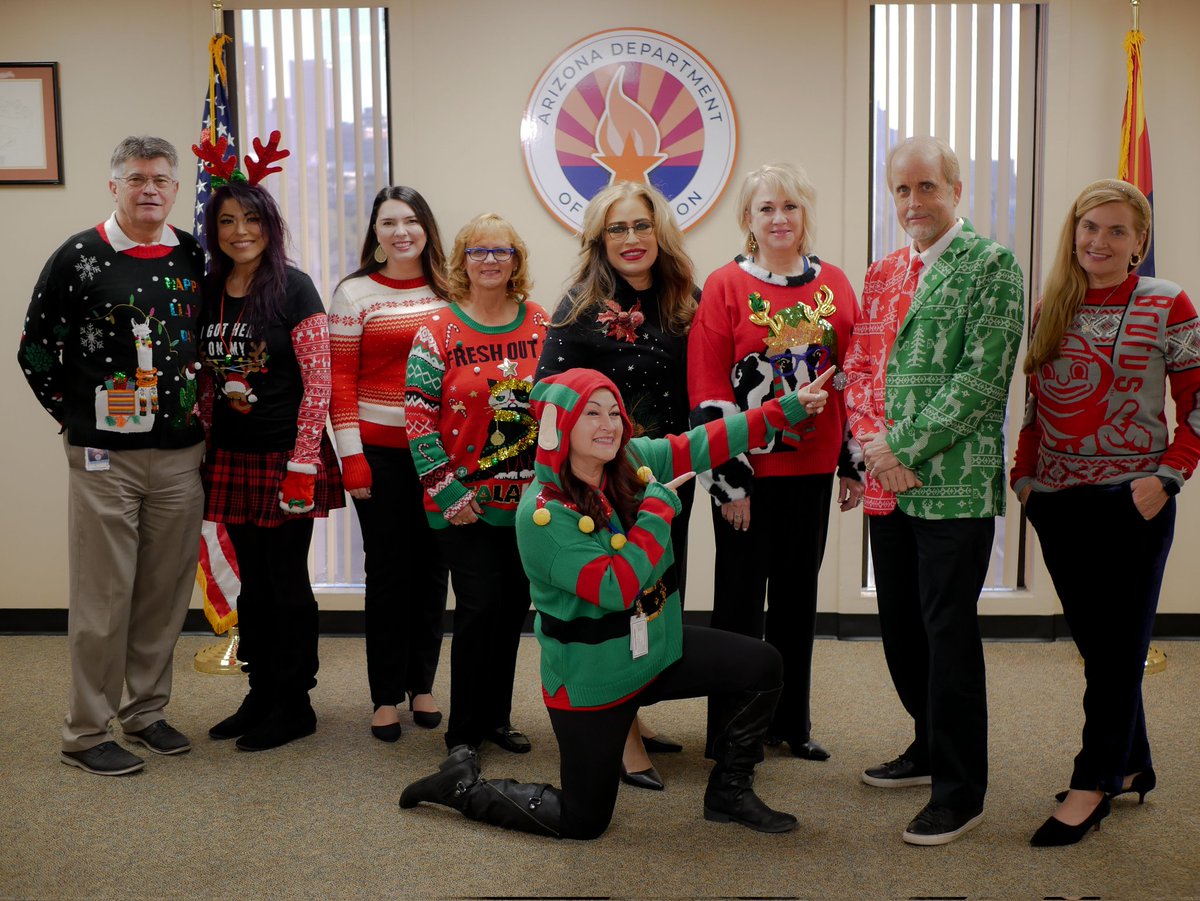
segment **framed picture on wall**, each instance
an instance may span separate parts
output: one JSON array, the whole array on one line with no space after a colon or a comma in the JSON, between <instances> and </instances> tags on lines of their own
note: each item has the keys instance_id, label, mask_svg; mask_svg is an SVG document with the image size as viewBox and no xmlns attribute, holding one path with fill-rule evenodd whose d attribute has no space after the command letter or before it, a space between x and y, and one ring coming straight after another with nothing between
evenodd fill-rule
<instances>
[{"instance_id":1,"label":"framed picture on wall","mask_svg":"<svg viewBox=\"0 0 1200 901\"><path fill-rule=\"evenodd\" d=\"M57 62L29 63L0 62L0 184L63 184L58 69Z\"/></svg>"}]
</instances>

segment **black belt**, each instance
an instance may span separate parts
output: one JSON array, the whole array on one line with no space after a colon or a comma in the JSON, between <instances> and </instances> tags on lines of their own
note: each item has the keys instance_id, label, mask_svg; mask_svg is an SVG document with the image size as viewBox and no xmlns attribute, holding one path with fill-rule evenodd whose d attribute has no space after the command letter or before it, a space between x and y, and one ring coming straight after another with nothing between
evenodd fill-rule
<instances>
[{"instance_id":1,"label":"black belt","mask_svg":"<svg viewBox=\"0 0 1200 901\"><path fill-rule=\"evenodd\" d=\"M539 611L541 630L545 635L562 643L601 644L612 639L628 636L631 630L630 621L639 611L636 603L624 610L614 611L597 618L579 617L569 620L560 619L543 611ZM642 611L650 620L660 613L669 597L678 590L676 568L673 563L656 584L643 591L640 597Z\"/></svg>"}]
</instances>

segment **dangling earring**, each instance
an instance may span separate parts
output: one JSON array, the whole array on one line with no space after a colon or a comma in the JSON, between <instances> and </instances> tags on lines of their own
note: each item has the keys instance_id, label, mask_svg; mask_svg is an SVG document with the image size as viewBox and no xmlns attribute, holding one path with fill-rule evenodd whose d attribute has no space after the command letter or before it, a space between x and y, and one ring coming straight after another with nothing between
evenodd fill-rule
<instances>
[{"instance_id":1,"label":"dangling earring","mask_svg":"<svg viewBox=\"0 0 1200 901\"><path fill-rule=\"evenodd\" d=\"M759 248L757 240L752 232L748 232L746 245L749 253L752 255L756 255Z\"/></svg>"},{"instance_id":2,"label":"dangling earring","mask_svg":"<svg viewBox=\"0 0 1200 901\"><path fill-rule=\"evenodd\" d=\"M381 244L378 244L373 255L375 261L381 264L386 263L388 258L387 251L383 248Z\"/></svg>"},{"instance_id":3,"label":"dangling earring","mask_svg":"<svg viewBox=\"0 0 1200 901\"><path fill-rule=\"evenodd\" d=\"M1131 255L1129 263L1129 269L1131 270L1139 265L1142 258L1139 254L1135 253Z\"/></svg>"}]
</instances>

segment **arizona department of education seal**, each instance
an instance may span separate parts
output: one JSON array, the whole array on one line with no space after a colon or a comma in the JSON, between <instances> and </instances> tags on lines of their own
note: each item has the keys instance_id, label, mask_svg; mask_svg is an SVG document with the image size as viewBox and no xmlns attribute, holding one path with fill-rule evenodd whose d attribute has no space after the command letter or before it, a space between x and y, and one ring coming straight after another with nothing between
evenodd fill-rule
<instances>
[{"instance_id":1,"label":"arizona department of education seal","mask_svg":"<svg viewBox=\"0 0 1200 901\"><path fill-rule=\"evenodd\" d=\"M691 46L667 34L647 29L627 28L598 32L567 48L544 70L531 93L522 118L521 137L529 177L544 206L567 228L579 232L586 203L603 187L621 180L649 182L668 199L683 230L696 224L717 202L731 175L737 151L737 129L734 108L723 81L706 59Z\"/></svg>"}]
</instances>

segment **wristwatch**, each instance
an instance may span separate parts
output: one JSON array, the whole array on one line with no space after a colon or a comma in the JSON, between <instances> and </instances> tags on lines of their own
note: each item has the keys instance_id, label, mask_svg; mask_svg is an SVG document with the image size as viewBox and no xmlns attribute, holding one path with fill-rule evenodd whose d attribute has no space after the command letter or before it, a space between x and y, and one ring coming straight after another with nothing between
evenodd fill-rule
<instances>
[{"instance_id":1,"label":"wristwatch","mask_svg":"<svg viewBox=\"0 0 1200 901\"><path fill-rule=\"evenodd\" d=\"M1179 494L1181 490L1180 484L1173 478L1161 476L1157 476L1162 483L1164 490L1169 497L1173 497Z\"/></svg>"}]
</instances>

